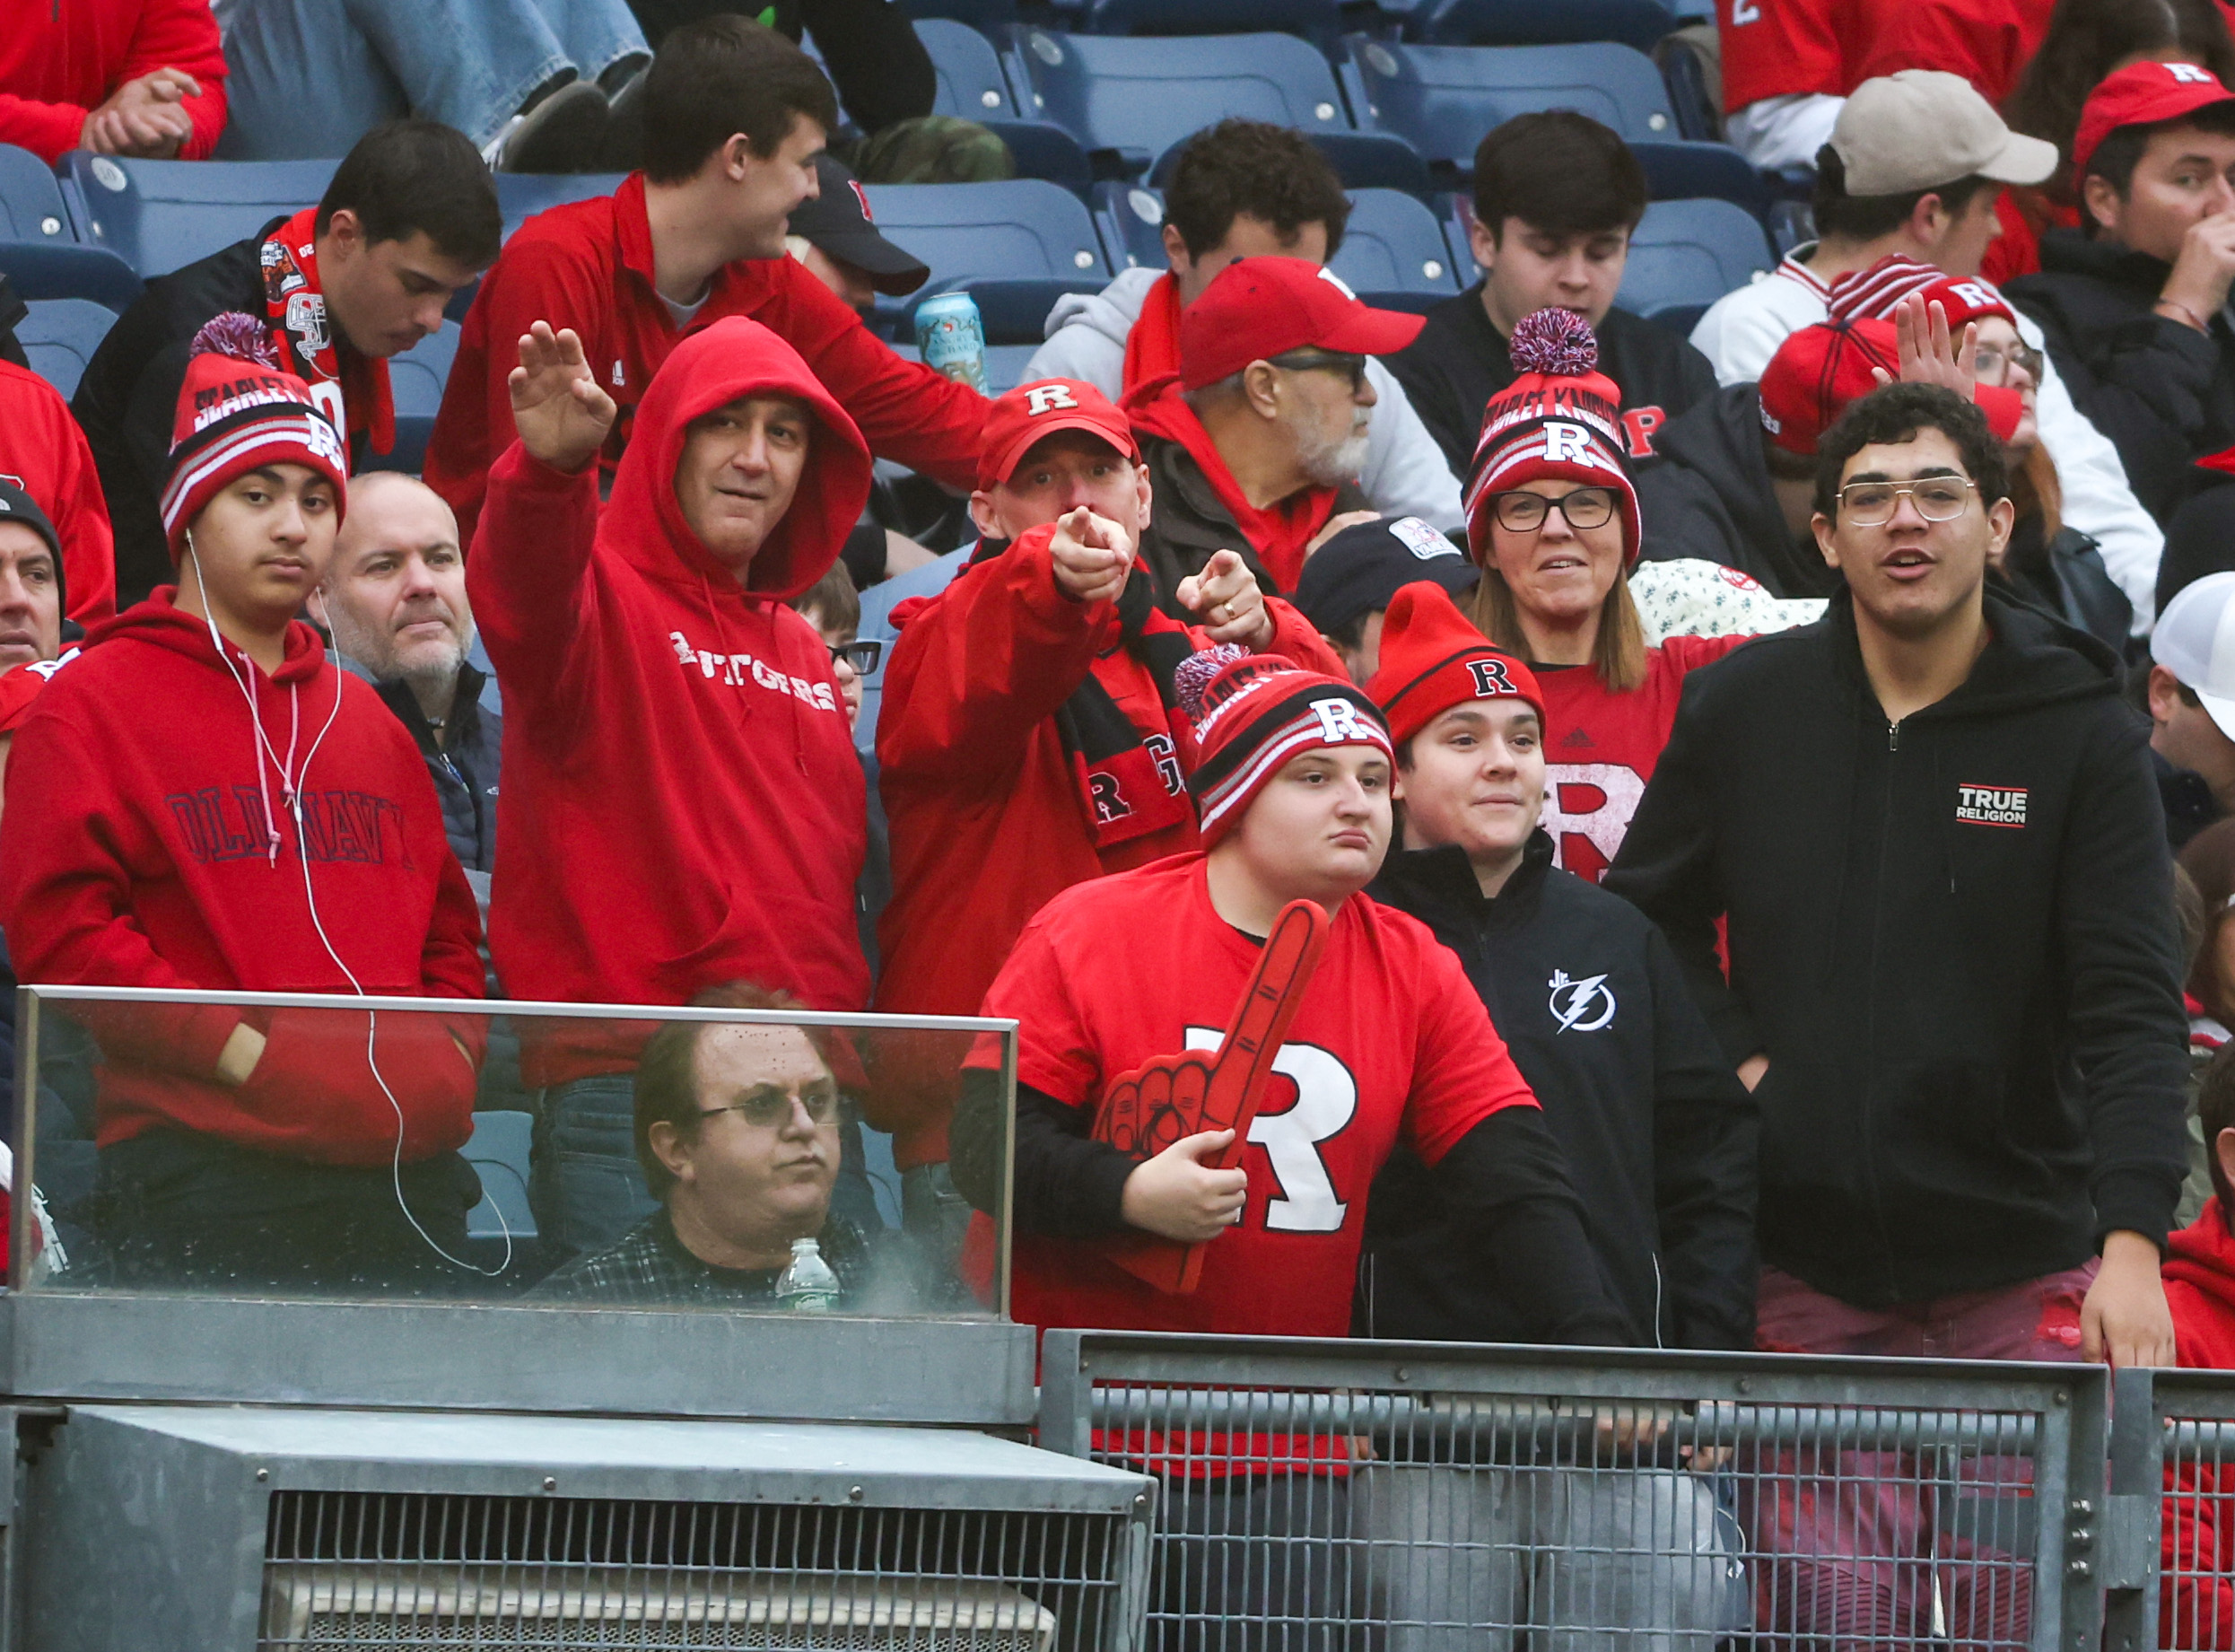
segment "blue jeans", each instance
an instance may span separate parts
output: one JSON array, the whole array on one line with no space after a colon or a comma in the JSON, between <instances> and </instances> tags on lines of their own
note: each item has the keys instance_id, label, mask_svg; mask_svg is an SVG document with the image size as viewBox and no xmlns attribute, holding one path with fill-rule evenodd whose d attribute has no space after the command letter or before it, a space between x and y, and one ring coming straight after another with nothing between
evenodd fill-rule
<instances>
[{"instance_id":1,"label":"blue jeans","mask_svg":"<svg viewBox=\"0 0 2235 1652\"><path fill-rule=\"evenodd\" d=\"M649 50L626 0L214 0L228 68L229 118L216 153L223 160L275 160L338 157L374 125L409 114L452 125L485 148L531 93L571 67L592 80L621 58Z\"/></svg>"}]
</instances>

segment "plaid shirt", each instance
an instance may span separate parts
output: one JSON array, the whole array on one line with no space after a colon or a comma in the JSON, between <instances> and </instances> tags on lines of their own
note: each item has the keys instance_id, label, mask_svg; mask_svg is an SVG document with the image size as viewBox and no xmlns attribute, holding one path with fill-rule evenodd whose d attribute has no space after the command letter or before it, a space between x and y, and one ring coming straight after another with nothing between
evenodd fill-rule
<instances>
[{"instance_id":1,"label":"plaid shirt","mask_svg":"<svg viewBox=\"0 0 2235 1652\"><path fill-rule=\"evenodd\" d=\"M678 1240L665 1205L607 1250L585 1255L560 1270L536 1289L537 1298L619 1305L775 1307L774 1286L782 1269L743 1270L716 1266L699 1258ZM832 1217L817 1237L822 1255L839 1278L842 1304L858 1288L868 1254L862 1232L843 1219Z\"/></svg>"}]
</instances>

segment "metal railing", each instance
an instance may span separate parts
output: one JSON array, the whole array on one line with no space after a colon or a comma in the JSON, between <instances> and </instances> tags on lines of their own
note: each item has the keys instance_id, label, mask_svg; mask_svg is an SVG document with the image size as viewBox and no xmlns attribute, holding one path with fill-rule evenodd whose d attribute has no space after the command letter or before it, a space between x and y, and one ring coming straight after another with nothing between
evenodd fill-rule
<instances>
[{"instance_id":1,"label":"metal railing","mask_svg":"<svg viewBox=\"0 0 2235 1652\"><path fill-rule=\"evenodd\" d=\"M2144 1648L2217 1648L2235 1647L2235 1372L2133 1369L2116 1375L2106 1525L2115 1551L2126 1557L2119 1581L2127 1586L2111 1595L2105 1638L2106 1652L2141 1652Z\"/></svg>"},{"instance_id":2,"label":"metal railing","mask_svg":"<svg viewBox=\"0 0 2235 1652\"><path fill-rule=\"evenodd\" d=\"M2106 1585L2135 1593L2134 1556L2108 1552L2104 1500L2109 1375L2100 1368L1224 1338L1069 1331L1043 1338L1040 1443L1046 1447L1149 1472L1162 1481L1143 1643L1153 1652L1258 1652L1258 1648L1690 1652L1916 1647L2091 1652L2102 1630Z\"/></svg>"}]
</instances>

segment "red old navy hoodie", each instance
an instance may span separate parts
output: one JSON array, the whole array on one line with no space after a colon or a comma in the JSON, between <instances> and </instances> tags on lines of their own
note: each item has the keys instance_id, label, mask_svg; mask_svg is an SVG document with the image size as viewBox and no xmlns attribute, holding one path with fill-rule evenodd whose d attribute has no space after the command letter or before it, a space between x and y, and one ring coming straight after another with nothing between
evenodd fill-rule
<instances>
[{"instance_id":1,"label":"red old navy hoodie","mask_svg":"<svg viewBox=\"0 0 2235 1652\"><path fill-rule=\"evenodd\" d=\"M831 567L868 494L871 459L854 424L790 345L759 323L730 317L682 340L645 391L609 503L600 513L596 466L569 476L543 466L516 440L494 466L468 569L468 592L505 694L504 775L491 928L493 959L509 994L532 1000L680 1004L708 986L744 979L825 1010L860 1009L869 987L856 927L854 887L866 849L865 786L825 648L808 622L784 606ZM672 485L690 419L751 393L783 394L807 403L818 423L791 505L738 584L685 523ZM554 1023L523 1052L531 1084L627 1069L648 1030Z\"/></svg>"},{"instance_id":2,"label":"red old navy hoodie","mask_svg":"<svg viewBox=\"0 0 2235 1652\"><path fill-rule=\"evenodd\" d=\"M265 738L303 782L300 841L278 764L260 747L242 690L215 653L205 621L177 609L166 587L94 630L83 654L46 686L24 720L8 765L8 806L0 822L0 916L20 978L28 983L351 994L351 983L320 940L304 878L332 948L368 994L479 998L479 927L472 892L447 846L439 803L415 743L368 685L336 669L307 625L291 625L281 669L267 677L229 642L226 650L252 688ZM326 1163L386 1166L397 1146L397 1117L366 1061L363 1012L112 1009L88 1018L103 1045L96 1137L104 1147L163 1125L205 1132L266 1151ZM469 1132L475 1071L451 1043L452 1032L477 1050L476 1023L395 1013L378 1019L380 1071L406 1114L403 1157L412 1161L461 1145ZM244 1019L267 1034L267 1046L248 1084L235 1090L212 1077L227 1036Z\"/></svg>"}]
</instances>

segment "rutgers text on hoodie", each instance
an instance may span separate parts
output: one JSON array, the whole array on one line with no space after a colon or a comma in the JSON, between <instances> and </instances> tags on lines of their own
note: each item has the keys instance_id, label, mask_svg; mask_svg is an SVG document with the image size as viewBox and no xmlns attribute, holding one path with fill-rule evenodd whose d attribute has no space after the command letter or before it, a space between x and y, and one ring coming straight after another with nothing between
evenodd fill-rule
<instances>
[{"instance_id":1,"label":"rutgers text on hoodie","mask_svg":"<svg viewBox=\"0 0 2235 1652\"><path fill-rule=\"evenodd\" d=\"M1990 641L1960 688L1890 726L1864 672L1850 598L1839 591L1823 622L1750 643L1688 679L1673 732L1604 886L1640 905L1669 934L1733 1065L1762 1051L1759 1230L1763 1260L1854 1306L1877 1307L2007 1285L2082 1264L2114 1228L2165 1240L2185 1170L2185 1030L2168 852L2142 725L2117 698L2116 660L2102 644L1987 590ZM1715 918L1728 913L1729 984L1715 964Z\"/></svg>"},{"instance_id":2,"label":"rutgers text on hoodie","mask_svg":"<svg viewBox=\"0 0 2235 1652\"><path fill-rule=\"evenodd\" d=\"M444 837L441 811L414 742L368 685L335 667L309 625L291 625L280 670L269 677L229 642L236 680L214 651L206 620L179 610L167 587L94 630L83 654L49 683L26 717L8 762L9 807L0 826L0 921L22 980L83 985L351 994L354 982L366 994L479 998L483 981L476 904ZM106 1147L160 1126L212 1134L261 1151L332 1164L386 1167L397 1146L397 1114L363 1061L367 1029L362 1014L294 1014L214 1007L102 1016L97 1140ZM378 1025L381 1073L406 1116L402 1152L407 1163L462 1145L469 1132L475 1073L451 1036L478 1049L478 1026L425 1016L382 1016ZM232 1089L213 1079L228 1036L245 1019L268 1037L249 1083ZM288 798L300 787L301 826Z\"/></svg>"},{"instance_id":3,"label":"rutgers text on hoodie","mask_svg":"<svg viewBox=\"0 0 2235 1652\"><path fill-rule=\"evenodd\" d=\"M569 476L543 466L516 440L494 466L468 572L468 594L504 692L503 799L491 919L492 955L509 992L528 1000L680 1004L707 987L738 980L787 992L816 1010L860 1009L869 996L853 895L866 845L866 788L825 644L787 603L831 567L868 494L871 459L856 427L790 347L761 324L730 317L682 340L645 391L609 503L600 511L596 465ZM673 485L690 420L754 393L791 397L809 407L816 423L790 507L759 549L742 587L684 521ZM633 1046L615 1047L589 1025L523 1050L530 1083L548 1084L633 1065Z\"/></svg>"}]
</instances>

